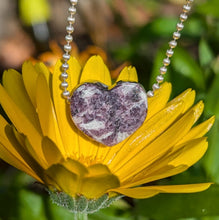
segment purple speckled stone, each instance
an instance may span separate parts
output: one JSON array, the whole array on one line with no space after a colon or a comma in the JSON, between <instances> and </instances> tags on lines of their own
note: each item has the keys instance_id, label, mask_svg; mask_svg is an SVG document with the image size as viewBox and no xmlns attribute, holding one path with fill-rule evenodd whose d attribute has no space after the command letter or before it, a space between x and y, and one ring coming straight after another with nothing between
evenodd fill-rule
<instances>
[{"instance_id":1,"label":"purple speckled stone","mask_svg":"<svg viewBox=\"0 0 219 220\"><path fill-rule=\"evenodd\" d=\"M96 141L108 146L116 145L125 139L133 133L141 126L145 119L147 114L147 96L145 91L140 84L132 82L124 82L120 81L110 91L106 85L99 83L84 83L75 90L70 101L70 108L73 121L78 128L88 136Z\"/></svg>"}]
</instances>

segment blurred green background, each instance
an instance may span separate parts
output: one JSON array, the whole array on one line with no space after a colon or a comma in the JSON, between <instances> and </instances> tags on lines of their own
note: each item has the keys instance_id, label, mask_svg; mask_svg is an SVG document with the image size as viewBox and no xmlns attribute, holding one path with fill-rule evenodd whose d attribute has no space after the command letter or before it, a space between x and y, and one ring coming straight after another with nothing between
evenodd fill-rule
<instances>
[{"instance_id":1,"label":"blurred green background","mask_svg":"<svg viewBox=\"0 0 219 220\"><path fill-rule=\"evenodd\" d=\"M150 199L142 200L134 200L126 198L117 202L109 208L89 216L89 219L102 220L179 220L219 220L219 52L219 0L196 0L191 14L183 32L166 77L173 85L172 98L189 87L197 91L197 100L204 99L205 109L201 121L216 114L216 120L214 126L208 134L209 148L207 153L201 161L184 173L155 183L156 184L172 184L191 183L211 181L215 183L210 189L204 192L193 194L158 195ZM86 49L88 45L94 44L102 48L107 52L110 68L114 69L119 65L127 61L137 68L140 81L146 89L150 89L162 63L168 44L175 29L182 6L185 0L100 0L81 0L78 9L76 28L74 39L80 51ZM37 58L40 54L49 50L49 43L52 39L61 45L64 39L67 11L69 4L67 0L22 0L16 1L1 0L0 7L0 75L4 69L10 68L21 69L22 62L30 57ZM72 215L67 211L52 204L45 189L25 174L20 172L0 160L0 220L44 220L73 219Z\"/></svg>"}]
</instances>

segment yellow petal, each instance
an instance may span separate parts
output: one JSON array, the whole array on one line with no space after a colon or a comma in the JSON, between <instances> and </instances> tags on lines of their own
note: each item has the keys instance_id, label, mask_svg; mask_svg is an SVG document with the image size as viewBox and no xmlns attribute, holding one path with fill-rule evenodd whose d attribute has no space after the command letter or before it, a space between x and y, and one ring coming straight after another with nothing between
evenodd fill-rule
<instances>
[{"instance_id":1,"label":"yellow petal","mask_svg":"<svg viewBox=\"0 0 219 220\"><path fill-rule=\"evenodd\" d=\"M10 143L6 134L6 129L9 125L4 118L0 115L0 142L5 146L7 146L8 151L12 153L11 154L18 158L24 163L25 163L22 157L20 157L20 156L15 149Z\"/></svg>"},{"instance_id":2,"label":"yellow petal","mask_svg":"<svg viewBox=\"0 0 219 220\"><path fill-rule=\"evenodd\" d=\"M110 169L116 169L120 168L126 163L130 160L142 150L151 142L154 140L168 128L176 119L181 113L184 107L182 102L175 104L166 108L161 111L149 120L134 133L127 141L117 153L115 157L109 165ZM106 159L109 161L112 159L109 156L114 156L113 152L110 152L109 155ZM165 141L162 145L165 143L166 145Z\"/></svg>"},{"instance_id":3,"label":"yellow petal","mask_svg":"<svg viewBox=\"0 0 219 220\"><path fill-rule=\"evenodd\" d=\"M69 91L72 91L79 83L81 72L81 67L77 60L74 57L70 59L68 63L69 64L69 68L67 72L68 72L69 75L67 81L69 84Z\"/></svg>"},{"instance_id":4,"label":"yellow petal","mask_svg":"<svg viewBox=\"0 0 219 220\"><path fill-rule=\"evenodd\" d=\"M111 86L111 80L110 73L108 69L100 56L92 56L87 62L84 67L80 80L80 83L95 81L95 82L97 81L102 83L108 86Z\"/></svg>"},{"instance_id":5,"label":"yellow petal","mask_svg":"<svg viewBox=\"0 0 219 220\"><path fill-rule=\"evenodd\" d=\"M102 164L95 164L93 165L92 165L88 167L89 175L92 176L96 176L106 174L111 174L111 173L108 167Z\"/></svg>"},{"instance_id":6,"label":"yellow petal","mask_svg":"<svg viewBox=\"0 0 219 220\"><path fill-rule=\"evenodd\" d=\"M48 86L50 82L50 75L51 77L49 69L47 67L44 63L40 62L38 63L36 63L34 67L38 73L42 73L46 79Z\"/></svg>"},{"instance_id":7,"label":"yellow petal","mask_svg":"<svg viewBox=\"0 0 219 220\"><path fill-rule=\"evenodd\" d=\"M188 169L188 165L181 165L177 167L173 166L174 165L169 165L170 161L171 161L177 157L177 156L181 153L177 151L173 152L172 153L170 149L168 152L164 152L160 157L148 166L141 170L136 174L133 176L131 176L123 181L123 182L120 184L126 187L131 187L136 186L150 182L167 177L175 175Z\"/></svg>"},{"instance_id":8,"label":"yellow petal","mask_svg":"<svg viewBox=\"0 0 219 220\"><path fill-rule=\"evenodd\" d=\"M89 168L88 167L89 173L85 171L83 167L79 166L77 161L69 160L64 166L60 165L54 165L47 170L45 174L49 176L49 180L47 177L47 182L55 181L58 186L69 195L74 196L78 194L86 196L88 198L98 198L104 194L108 189L112 188L119 187L119 182L116 176L112 175L107 168L102 165L95 165ZM74 173L75 170L78 174Z\"/></svg>"},{"instance_id":9,"label":"yellow petal","mask_svg":"<svg viewBox=\"0 0 219 220\"><path fill-rule=\"evenodd\" d=\"M85 176L83 175L88 174L88 171L86 167L81 163L76 160L75 160L68 158L66 161L62 162L62 165L68 170L73 173L74 173L79 176Z\"/></svg>"},{"instance_id":10,"label":"yellow petal","mask_svg":"<svg viewBox=\"0 0 219 220\"><path fill-rule=\"evenodd\" d=\"M204 106L203 101L199 101L196 105L191 108L190 111L194 111L194 114L195 118L194 123L197 122L197 121L201 115L204 109Z\"/></svg>"},{"instance_id":11,"label":"yellow petal","mask_svg":"<svg viewBox=\"0 0 219 220\"><path fill-rule=\"evenodd\" d=\"M189 168L187 165L182 165L175 167L171 165L165 165L159 169L159 167L156 171L156 166L154 169L150 170L150 166L141 171L133 178L131 177L121 184L123 188L126 188L138 186L144 184L145 184L158 180L169 177L173 176L182 172L183 172ZM148 170L148 174L147 172ZM145 173L145 177L144 175Z\"/></svg>"},{"instance_id":12,"label":"yellow petal","mask_svg":"<svg viewBox=\"0 0 219 220\"><path fill-rule=\"evenodd\" d=\"M142 151L135 155L121 167L114 173L120 177L120 181L134 175L152 163L158 158L162 156L162 154L166 152L174 146L190 129L194 123L196 118L196 113L192 108L189 112L182 117L164 132L150 144L146 146L145 147Z\"/></svg>"},{"instance_id":13,"label":"yellow petal","mask_svg":"<svg viewBox=\"0 0 219 220\"><path fill-rule=\"evenodd\" d=\"M200 138L198 139L189 141L188 143L185 143L180 146L177 147L176 151L170 153L162 156L162 157L149 166L142 170L137 174L133 177L131 177L121 184L126 187L130 187L139 185L161 179L178 174L186 170L200 159L206 151L207 149L207 143L205 138ZM193 155L192 157L190 156Z\"/></svg>"},{"instance_id":14,"label":"yellow petal","mask_svg":"<svg viewBox=\"0 0 219 220\"><path fill-rule=\"evenodd\" d=\"M212 117L200 124L191 129L187 135L177 144L179 144L183 143L192 139L198 138L203 136L210 130L213 125L215 120L215 116Z\"/></svg>"},{"instance_id":15,"label":"yellow petal","mask_svg":"<svg viewBox=\"0 0 219 220\"><path fill-rule=\"evenodd\" d=\"M81 193L85 195L89 198L98 198L105 194L108 189L113 188L121 186L120 185L118 178L111 173L108 167L102 164L96 164L88 167L88 172L89 172L82 180Z\"/></svg>"},{"instance_id":16,"label":"yellow petal","mask_svg":"<svg viewBox=\"0 0 219 220\"><path fill-rule=\"evenodd\" d=\"M26 165L21 162L23 161L21 161L16 157L9 152L11 151L9 151L4 147L5 146L1 144L1 140L0 143L0 158L6 162L7 163L26 173L31 176L35 179L42 183L44 182L37 176L35 172L34 172Z\"/></svg>"},{"instance_id":17,"label":"yellow petal","mask_svg":"<svg viewBox=\"0 0 219 220\"><path fill-rule=\"evenodd\" d=\"M34 107L36 107L36 88L37 84L38 73L31 62L32 61L28 61L24 63L22 67L22 75L25 87L28 94Z\"/></svg>"},{"instance_id":18,"label":"yellow petal","mask_svg":"<svg viewBox=\"0 0 219 220\"><path fill-rule=\"evenodd\" d=\"M51 183L51 185L56 187L56 189L63 191L68 194L74 197L77 195L75 194L79 192L79 189L78 189L80 186L78 181L79 179L77 175L69 171L61 165L57 164L59 165L54 165L47 170L45 172L45 180L49 186Z\"/></svg>"},{"instance_id":19,"label":"yellow petal","mask_svg":"<svg viewBox=\"0 0 219 220\"><path fill-rule=\"evenodd\" d=\"M53 98L56 115L59 127L59 129L66 152L68 155L72 155L77 154L75 153L79 151L78 144L78 136L77 134L71 118L70 107L66 104L66 100L61 95L63 91L60 88L60 82L61 84L60 78L61 70L60 72L61 63L62 62L58 61L55 67L53 77L52 75L52 80ZM69 74L68 81L70 88L75 86L76 85L77 85L81 69L80 66L76 60L71 58L69 63L69 67L70 71L68 72Z\"/></svg>"},{"instance_id":20,"label":"yellow petal","mask_svg":"<svg viewBox=\"0 0 219 220\"><path fill-rule=\"evenodd\" d=\"M35 146L36 143L31 143L27 137L25 137L25 148L28 152L37 162L43 169L47 169L48 168L48 164L45 158L44 152L42 151L43 152L42 155L43 153L42 157L39 157L39 153L38 152L35 148L36 148L36 144ZM42 143L40 143L40 151L42 148Z\"/></svg>"},{"instance_id":21,"label":"yellow petal","mask_svg":"<svg viewBox=\"0 0 219 220\"><path fill-rule=\"evenodd\" d=\"M38 180L41 178L36 174L37 168L34 164L33 158L31 158L15 138L13 130L0 114L0 145L1 143L0 152L1 158L7 162L8 163L23 171L27 173L33 177Z\"/></svg>"},{"instance_id":22,"label":"yellow petal","mask_svg":"<svg viewBox=\"0 0 219 220\"><path fill-rule=\"evenodd\" d=\"M5 71L3 75L3 85L8 94L14 102L20 109L28 119L34 126L36 129L40 129L38 118L35 110L25 89L21 74L20 74L14 70L8 70L10 71Z\"/></svg>"},{"instance_id":23,"label":"yellow petal","mask_svg":"<svg viewBox=\"0 0 219 220\"><path fill-rule=\"evenodd\" d=\"M119 75L116 81L117 82L122 81L137 82L138 82L138 78L137 73L135 67L129 66L124 68L123 69Z\"/></svg>"},{"instance_id":24,"label":"yellow petal","mask_svg":"<svg viewBox=\"0 0 219 220\"><path fill-rule=\"evenodd\" d=\"M166 106L167 101L168 102L171 92L172 87L170 83L165 82L165 83L162 84L159 90L155 91L154 96L150 98L148 98L148 110L147 117L145 123L154 115Z\"/></svg>"},{"instance_id":25,"label":"yellow petal","mask_svg":"<svg viewBox=\"0 0 219 220\"><path fill-rule=\"evenodd\" d=\"M182 164L184 164L190 167L191 166L195 163L203 156L206 151L208 147L208 142L207 142L205 137L200 137L202 138L195 139L191 141L190 141L182 148L179 146L174 147L174 150L177 149L181 152L180 155L170 162L169 164L174 166L178 166Z\"/></svg>"},{"instance_id":26,"label":"yellow petal","mask_svg":"<svg viewBox=\"0 0 219 220\"><path fill-rule=\"evenodd\" d=\"M99 148L100 144L94 141L87 137L80 131L78 131L78 142L79 146L78 157L85 161L86 164L86 161L91 161L92 164L92 161L96 161L96 157L99 150Z\"/></svg>"},{"instance_id":27,"label":"yellow petal","mask_svg":"<svg viewBox=\"0 0 219 220\"><path fill-rule=\"evenodd\" d=\"M15 137L19 143L23 148L27 150L27 149L25 145L25 136L17 131L15 127L13 125L12 129L13 127L13 130Z\"/></svg>"},{"instance_id":28,"label":"yellow petal","mask_svg":"<svg viewBox=\"0 0 219 220\"><path fill-rule=\"evenodd\" d=\"M195 100L195 91L190 89L188 89L170 101L167 105L167 106L172 105L172 104L180 101L184 101L185 102L184 111L182 113L186 112L193 104Z\"/></svg>"},{"instance_id":29,"label":"yellow petal","mask_svg":"<svg viewBox=\"0 0 219 220\"><path fill-rule=\"evenodd\" d=\"M88 198L98 198L105 194L106 193L108 189L113 189L111 188L119 187L120 185L118 178L112 174L103 174L92 177L84 177L82 181L82 184L80 192Z\"/></svg>"},{"instance_id":30,"label":"yellow petal","mask_svg":"<svg viewBox=\"0 0 219 220\"><path fill-rule=\"evenodd\" d=\"M50 166L57 163L62 159L62 155L59 150L57 146L56 146L54 142L47 137L44 137L42 141L42 146L43 152L45 156L45 158L48 164L48 166Z\"/></svg>"},{"instance_id":31,"label":"yellow petal","mask_svg":"<svg viewBox=\"0 0 219 220\"><path fill-rule=\"evenodd\" d=\"M203 191L209 188L211 184L212 183L202 183L198 184L194 184L182 185L178 185L158 186L150 186L134 188L127 188L129 189L123 188L125 189L121 188L112 190L109 191L113 191L127 196L130 197L138 199L142 199L151 197L159 193L190 193Z\"/></svg>"},{"instance_id":32,"label":"yellow petal","mask_svg":"<svg viewBox=\"0 0 219 220\"><path fill-rule=\"evenodd\" d=\"M55 112L51 98L50 92L46 79L43 74L40 73L37 80L36 101L38 115L43 133L43 135L48 137L49 138L57 145L60 151L64 156L65 154L65 150L62 143L56 118Z\"/></svg>"},{"instance_id":33,"label":"yellow petal","mask_svg":"<svg viewBox=\"0 0 219 220\"><path fill-rule=\"evenodd\" d=\"M23 162L23 160L25 165L26 163L26 166L30 167L30 168L34 174L35 173L39 178L43 179L42 172L43 174L43 169L36 161L32 156L26 149L25 147L21 146L16 138L15 133L14 135L14 130L12 127L8 126L7 125L5 131L8 139L11 145L17 152L19 156L16 155L16 156L19 160Z\"/></svg>"},{"instance_id":34,"label":"yellow petal","mask_svg":"<svg viewBox=\"0 0 219 220\"><path fill-rule=\"evenodd\" d=\"M19 132L25 134L23 135L27 136L30 142L33 147L34 151L37 156L38 160L41 161L43 167L45 164L45 160L43 152L41 146L41 142L42 136L41 131L35 129L35 128L32 124L23 113L12 100L3 87L0 84L0 102L7 115L10 119L13 124Z\"/></svg>"}]
</instances>

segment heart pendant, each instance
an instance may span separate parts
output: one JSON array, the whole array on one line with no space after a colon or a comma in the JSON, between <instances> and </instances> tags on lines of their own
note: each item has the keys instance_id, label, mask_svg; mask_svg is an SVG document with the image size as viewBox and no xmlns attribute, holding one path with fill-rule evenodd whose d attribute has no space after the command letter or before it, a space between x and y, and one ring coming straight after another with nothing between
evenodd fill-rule
<instances>
[{"instance_id":1,"label":"heart pendant","mask_svg":"<svg viewBox=\"0 0 219 220\"><path fill-rule=\"evenodd\" d=\"M112 146L119 143L128 137L133 133L141 126L145 119L147 114L147 96L145 91L139 83L119 81L110 91L106 85L99 83L85 83L79 86L73 93L70 100L70 107L72 119L79 130L94 140L107 146Z\"/></svg>"}]
</instances>

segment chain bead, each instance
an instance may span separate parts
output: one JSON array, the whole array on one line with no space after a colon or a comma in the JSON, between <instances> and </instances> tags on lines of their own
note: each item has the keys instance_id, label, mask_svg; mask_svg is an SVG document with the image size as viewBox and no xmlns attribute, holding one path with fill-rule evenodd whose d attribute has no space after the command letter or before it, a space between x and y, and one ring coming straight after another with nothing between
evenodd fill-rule
<instances>
[{"instance_id":1,"label":"chain bead","mask_svg":"<svg viewBox=\"0 0 219 220\"><path fill-rule=\"evenodd\" d=\"M164 66L160 68L160 72L162 75L166 74L167 70L168 69Z\"/></svg>"},{"instance_id":2,"label":"chain bead","mask_svg":"<svg viewBox=\"0 0 219 220\"><path fill-rule=\"evenodd\" d=\"M70 24L74 24L75 22L75 18L71 16L70 15L67 19L67 20Z\"/></svg>"},{"instance_id":3,"label":"chain bead","mask_svg":"<svg viewBox=\"0 0 219 220\"><path fill-rule=\"evenodd\" d=\"M70 55L68 54L63 54L63 60L66 62L70 59Z\"/></svg>"},{"instance_id":4,"label":"chain bead","mask_svg":"<svg viewBox=\"0 0 219 220\"><path fill-rule=\"evenodd\" d=\"M156 78L156 81L159 83L163 82L164 78L162 75L158 75Z\"/></svg>"},{"instance_id":5,"label":"chain bead","mask_svg":"<svg viewBox=\"0 0 219 220\"><path fill-rule=\"evenodd\" d=\"M62 96L66 99L68 99L70 95L70 92L66 90L64 92L63 90Z\"/></svg>"},{"instance_id":6,"label":"chain bead","mask_svg":"<svg viewBox=\"0 0 219 220\"><path fill-rule=\"evenodd\" d=\"M61 84L61 86L64 90L65 89L68 87L68 83L65 81L64 80Z\"/></svg>"},{"instance_id":7,"label":"chain bead","mask_svg":"<svg viewBox=\"0 0 219 220\"><path fill-rule=\"evenodd\" d=\"M73 41L73 37L70 35L66 35L65 38L65 40L69 43Z\"/></svg>"},{"instance_id":8,"label":"chain bead","mask_svg":"<svg viewBox=\"0 0 219 220\"><path fill-rule=\"evenodd\" d=\"M76 5L78 2L78 0L70 0L70 2L72 5Z\"/></svg>"},{"instance_id":9,"label":"chain bead","mask_svg":"<svg viewBox=\"0 0 219 220\"><path fill-rule=\"evenodd\" d=\"M168 66L170 63L171 62L169 58L166 58L163 60L163 64L166 66Z\"/></svg>"},{"instance_id":10,"label":"chain bead","mask_svg":"<svg viewBox=\"0 0 219 220\"><path fill-rule=\"evenodd\" d=\"M170 48L172 48L172 49L176 47L177 46L177 42L174 40L170 41L169 44Z\"/></svg>"},{"instance_id":11,"label":"chain bead","mask_svg":"<svg viewBox=\"0 0 219 220\"><path fill-rule=\"evenodd\" d=\"M76 13L76 8L74 6L69 8L69 12L72 16L73 15Z\"/></svg>"},{"instance_id":12,"label":"chain bead","mask_svg":"<svg viewBox=\"0 0 219 220\"><path fill-rule=\"evenodd\" d=\"M181 35L180 31L183 30L184 26L183 22L185 22L188 18L187 12L188 13L191 9L191 5L189 4L192 4L194 0L186 0L187 4L184 4L182 9L183 13L181 13L179 17L180 21L177 25L176 27L177 31L173 33L173 40L169 42L169 47L171 48L166 51L166 56L167 56L163 61L163 65L160 69L160 74L162 75L158 75L156 78L157 83L153 84L152 89L153 87L153 91L148 91L147 94L148 97L153 97L154 95L154 91L155 91L160 88L159 83L163 82L164 78L163 75L166 74L167 70L167 68L170 64L170 59L173 55L174 54L174 50L173 50L177 45L177 41L181 36Z\"/></svg>"},{"instance_id":13,"label":"chain bead","mask_svg":"<svg viewBox=\"0 0 219 220\"><path fill-rule=\"evenodd\" d=\"M171 49L170 49L166 51L166 55L169 57L172 57L174 53L175 52Z\"/></svg>"},{"instance_id":14,"label":"chain bead","mask_svg":"<svg viewBox=\"0 0 219 220\"><path fill-rule=\"evenodd\" d=\"M177 26L177 30L180 31L184 28L184 27L183 23L178 23Z\"/></svg>"},{"instance_id":15,"label":"chain bead","mask_svg":"<svg viewBox=\"0 0 219 220\"><path fill-rule=\"evenodd\" d=\"M178 32L174 32L173 37L174 40L178 40L181 36L182 35Z\"/></svg>"},{"instance_id":16,"label":"chain bead","mask_svg":"<svg viewBox=\"0 0 219 220\"><path fill-rule=\"evenodd\" d=\"M153 87L153 91L158 90L160 87L158 83L157 84L153 84L152 89Z\"/></svg>"},{"instance_id":17,"label":"chain bead","mask_svg":"<svg viewBox=\"0 0 219 220\"><path fill-rule=\"evenodd\" d=\"M62 69L63 71L67 71L69 68L68 62L67 64L66 62L62 64Z\"/></svg>"},{"instance_id":18,"label":"chain bead","mask_svg":"<svg viewBox=\"0 0 219 220\"><path fill-rule=\"evenodd\" d=\"M67 44L65 45L64 46L64 50L69 53L69 51L70 53L72 48L71 45Z\"/></svg>"},{"instance_id":19,"label":"chain bead","mask_svg":"<svg viewBox=\"0 0 219 220\"><path fill-rule=\"evenodd\" d=\"M147 94L148 97L153 97L154 96L154 92L152 91L148 91Z\"/></svg>"},{"instance_id":20,"label":"chain bead","mask_svg":"<svg viewBox=\"0 0 219 220\"><path fill-rule=\"evenodd\" d=\"M72 34L74 30L74 27L71 25L70 25L66 27L66 30L68 34Z\"/></svg>"},{"instance_id":21,"label":"chain bead","mask_svg":"<svg viewBox=\"0 0 219 220\"><path fill-rule=\"evenodd\" d=\"M61 73L61 76L63 80L66 80L68 78L68 74L66 72L62 72L64 73Z\"/></svg>"},{"instance_id":22,"label":"chain bead","mask_svg":"<svg viewBox=\"0 0 219 220\"><path fill-rule=\"evenodd\" d=\"M70 58L70 53L72 49L71 45L70 44L73 40L73 38L71 34L74 32L74 28L73 25L75 22L75 18L74 16L76 12L76 8L75 7L78 2L78 0L70 0L71 5L68 10L69 14L70 14L67 18L68 25L66 26L66 30L67 34L65 37L67 44L64 45L64 50L65 52L62 57L63 58L62 60L63 62L61 68L63 72L61 73L61 77L60 75L62 81L60 85L63 91L62 94L63 98L64 98L68 101L70 97L70 92L67 90L68 86L68 82L65 80L69 77L68 76L67 70L69 69L69 65L68 62Z\"/></svg>"},{"instance_id":23,"label":"chain bead","mask_svg":"<svg viewBox=\"0 0 219 220\"><path fill-rule=\"evenodd\" d=\"M183 12L186 13L187 13L191 10L191 6L187 4L188 5L184 5L183 8Z\"/></svg>"},{"instance_id":24,"label":"chain bead","mask_svg":"<svg viewBox=\"0 0 219 220\"><path fill-rule=\"evenodd\" d=\"M180 20L183 22L187 20L188 16L184 13L180 15Z\"/></svg>"}]
</instances>

